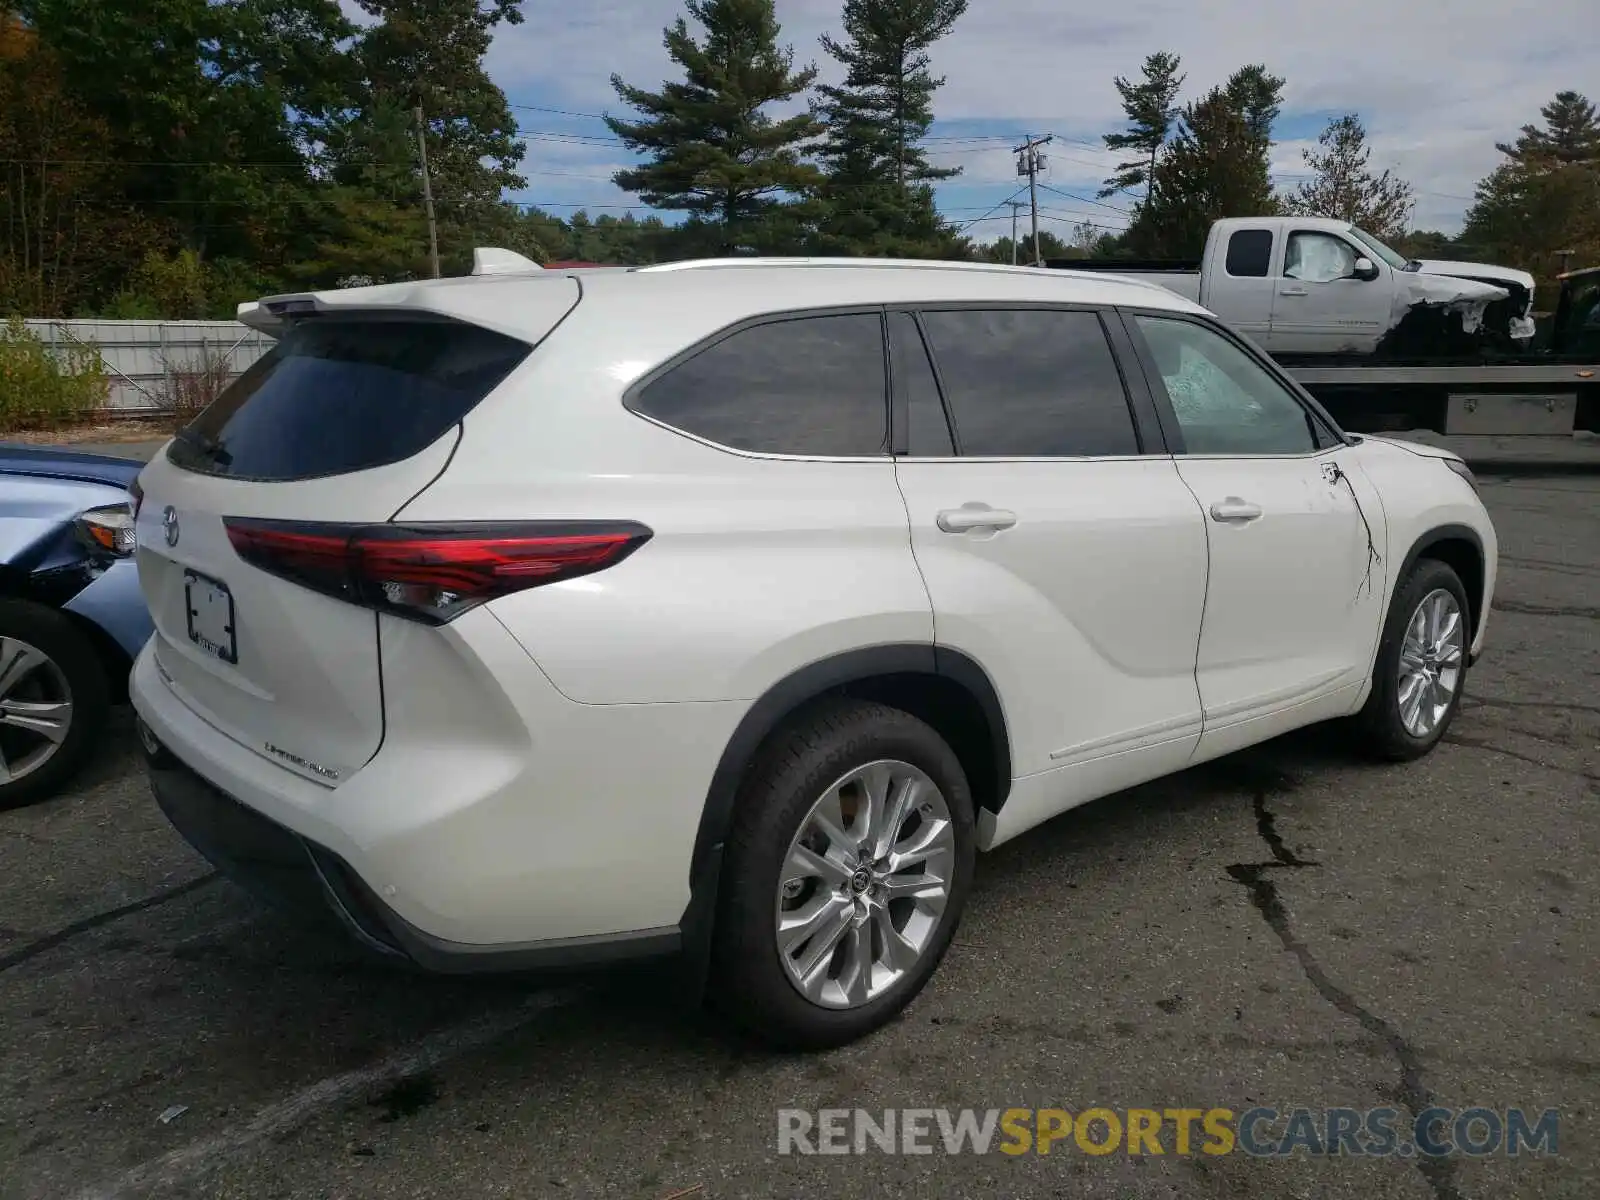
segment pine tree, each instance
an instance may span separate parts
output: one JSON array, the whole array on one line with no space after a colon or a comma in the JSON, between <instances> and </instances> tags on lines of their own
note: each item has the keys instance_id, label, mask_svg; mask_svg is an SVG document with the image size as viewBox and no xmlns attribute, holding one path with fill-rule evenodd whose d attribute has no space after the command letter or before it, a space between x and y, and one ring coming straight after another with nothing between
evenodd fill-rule
<instances>
[{"instance_id":1,"label":"pine tree","mask_svg":"<svg viewBox=\"0 0 1600 1200\"><path fill-rule=\"evenodd\" d=\"M1542 130L1533 125L1523 125L1515 144L1496 143L1496 148L1515 162L1527 165L1576 163L1600 159L1600 118L1593 103L1576 91L1563 90L1540 110L1548 128Z\"/></svg>"},{"instance_id":2,"label":"pine tree","mask_svg":"<svg viewBox=\"0 0 1600 1200\"><path fill-rule=\"evenodd\" d=\"M1496 145L1508 159L1477 185L1474 202L1466 214L1460 241L1468 254L1525 268L1540 278L1540 289L1551 287L1561 251L1571 251L1586 265L1600 259L1600 125L1593 105L1577 92L1563 91L1541 109L1548 128L1525 125L1515 143Z\"/></svg>"},{"instance_id":3,"label":"pine tree","mask_svg":"<svg viewBox=\"0 0 1600 1200\"><path fill-rule=\"evenodd\" d=\"M1371 155L1364 126L1357 115L1352 113L1331 120L1320 136L1321 152L1303 151L1303 158L1315 175L1284 199L1287 211L1299 215L1333 218L1348 221L1384 239L1393 239L1405 232L1414 198L1410 185L1387 170L1375 176L1368 166Z\"/></svg>"},{"instance_id":4,"label":"pine tree","mask_svg":"<svg viewBox=\"0 0 1600 1200\"><path fill-rule=\"evenodd\" d=\"M1113 151L1137 151L1139 156L1118 163L1115 174L1106 180L1098 195L1103 199L1119 191L1145 186L1148 193L1160 150L1166 142L1179 112L1174 101L1186 77L1179 73L1180 59L1178 55L1163 51L1149 55L1143 65L1143 81L1134 84L1121 75L1114 79L1130 127L1127 131L1105 135L1103 140L1107 149Z\"/></svg>"},{"instance_id":5,"label":"pine tree","mask_svg":"<svg viewBox=\"0 0 1600 1200\"><path fill-rule=\"evenodd\" d=\"M651 155L649 162L616 173L615 183L654 207L687 212L697 232L707 224L724 253L759 240L768 249L776 241L797 236L793 198L813 192L820 173L802 159L808 145L822 130L810 112L775 120L765 108L803 95L815 80L816 67L794 70L792 49L778 45L779 27L772 0L686 0L687 11L704 29L703 41L696 41L682 17L664 31L664 43L671 59L684 69L684 81L666 81L659 92L644 91L613 75L612 83L620 98L643 117L635 122L606 117L607 125L630 149Z\"/></svg>"},{"instance_id":6,"label":"pine tree","mask_svg":"<svg viewBox=\"0 0 1600 1200\"><path fill-rule=\"evenodd\" d=\"M365 175L379 205L400 205L399 221L409 226L420 220L421 190L417 162L415 108L422 108L445 274L463 273L469 266L473 247L491 240L504 225L502 193L527 186L517 169L526 151L504 93L488 76L483 63L497 25L522 23L519 0L355 0L366 13L380 20L362 31L352 53L360 77L351 121L332 141L338 152L339 178ZM426 237L417 243L416 273L421 273L426 257ZM379 242L394 242L388 235L379 234Z\"/></svg>"},{"instance_id":7,"label":"pine tree","mask_svg":"<svg viewBox=\"0 0 1600 1200\"><path fill-rule=\"evenodd\" d=\"M842 84L820 87L821 99L814 110L828 131L818 155L827 170L819 205L818 247L820 251L925 257L959 255L963 244L937 215L931 183L959 175L959 168L935 168L919 145L933 122L932 96L945 79L931 75L928 47L946 35L966 9L967 0L845 0L843 12L845 43L823 34L823 48L847 69Z\"/></svg>"}]
</instances>

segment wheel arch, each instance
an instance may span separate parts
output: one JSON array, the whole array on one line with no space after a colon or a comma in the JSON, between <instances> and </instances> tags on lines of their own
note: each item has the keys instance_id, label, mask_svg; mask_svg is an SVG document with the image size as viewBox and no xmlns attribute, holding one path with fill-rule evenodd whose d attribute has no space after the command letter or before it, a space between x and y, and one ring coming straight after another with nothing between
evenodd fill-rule
<instances>
[{"instance_id":1,"label":"wheel arch","mask_svg":"<svg viewBox=\"0 0 1600 1200\"><path fill-rule=\"evenodd\" d=\"M690 866L690 901L680 925L687 951L703 973L704 955L709 945L724 843L732 824L738 793L748 766L761 745L799 709L829 695L857 696L902 708L927 721L950 742L968 775L975 803L980 808L998 812L1010 790L1012 764L1009 735L999 695L986 671L964 652L928 644L887 644L854 649L805 665L777 682L751 704L725 746L708 787Z\"/></svg>"},{"instance_id":2,"label":"wheel arch","mask_svg":"<svg viewBox=\"0 0 1600 1200\"><path fill-rule=\"evenodd\" d=\"M1484 617L1487 563L1481 535L1469 526L1458 524L1447 524L1431 528L1415 540L1393 579L1395 592L1418 561L1425 558L1436 559L1451 567L1461 579L1468 596L1469 624L1468 647L1472 644Z\"/></svg>"}]
</instances>

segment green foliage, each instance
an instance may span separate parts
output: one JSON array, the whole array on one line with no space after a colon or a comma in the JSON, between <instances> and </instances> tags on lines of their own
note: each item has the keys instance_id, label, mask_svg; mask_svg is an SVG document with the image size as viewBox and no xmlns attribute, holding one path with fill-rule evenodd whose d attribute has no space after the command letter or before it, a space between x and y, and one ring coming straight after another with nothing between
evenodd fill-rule
<instances>
[{"instance_id":1,"label":"green foliage","mask_svg":"<svg viewBox=\"0 0 1600 1200\"><path fill-rule=\"evenodd\" d=\"M108 393L107 375L98 351L90 345L73 345L63 351L53 351L25 325L21 316L13 316L0 331L0 432L58 428L104 406Z\"/></svg>"},{"instance_id":2,"label":"green foliage","mask_svg":"<svg viewBox=\"0 0 1600 1200\"><path fill-rule=\"evenodd\" d=\"M1600 118L1593 103L1576 91L1563 90L1540 109L1545 123L1544 129L1531 124L1522 126L1519 136L1513 144L1497 143L1495 148L1520 165L1532 167L1576 164L1600 158Z\"/></svg>"},{"instance_id":3,"label":"green foliage","mask_svg":"<svg viewBox=\"0 0 1600 1200\"><path fill-rule=\"evenodd\" d=\"M1536 275L1542 297L1555 297L1554 274L1561 269L1561 252L1572 251L1573 267L1600 265L1600 125L1593 105L1575 92L1561 92L1541 110L1547 127L1525 126L1515 143L1498 145L1508 159L1479 184L1459 241L1472 254L1526 269Z\"/></svg>"},{"instance_id":4,"label":"green foliage","mask_svg":"<svg viewBox=\"0 0 1600 1200\"><path fill-rule=\"evenodd\" d=\"M464 272L474 245L522 236L521 216L503 202L503 192L525 184L514 170L524 151L503 93L488 80L481 63L496 25L520 21L520 0L360 0L372 23L356 28L335 0L145 0L138 4L108 4L100 0L14 0L21 19L0 18L0 144L14 149L0 196L0 310L39 316L137 313L170 317L231 315L239 300L274 291L330 286L351 277L398 279L425 273L428 260L413 109L423 107L445 269Z\"/></svg>"},{"instance_id":5,"label":"green foliage","mask_svg":"<svg viewBox=\"0 0 1600 1200\"><path fill-rule=\"evenodd\" d=\"M1320 137L1321 152L1303 151L1303 157L1315 176L1284 198L1285 211L1298 215L1333 218L1348 221L1385 240L1399 237L1407 228L1414 198L1410 185L1387 170L1375 176L1368 166L1372 150L1366 145L1366 131L1357 114L1350 113L1331 120Z\"/></svg>"},{"instance_id":6,"label":"green foliage","mask_svg":"<svg viewBox=\"0 0 1600 1200\"><path fill-rule=\"evenodd\" d=\"M766 111L769 106L801 97L815 80L815 67L794 70L792 49L781 48L773 0L686 0L687 11L704 30L698 42L681 16L665 30L664 43L671 59L684 69L684 80L664 82L659 92L648 92L613 76L612 83L620 98L641 115L635 122L606 117L610 129L631 149L651 156L645 164L616 173L615 182L654 207L677 210L721 226L718 242L728 250L750 241L779 252L801 232L796 213L783 211L816 189L820 172L802 159L808 144L823 131L814 117L806 113L779 119Z\"/></svg>"},{"instance_id":7,"label":"green foliage","mask_svg":"<svg viewBox=\"0 0 1600 1200\"><path fill-rule=\"evenodd\" d=\"M1199 257L1212 223L1219 218L1275 214L1280 206L1270 181L1269 162L1272 126L1281 105L1282 80L1257 64L1239 69L1228 81L1182 109L1176 135L1158 158L1148 199L1138 205L1125 239L1127 247L1139 257Z\"/></svg>"},{"instance_id":8,"label":"green foliage","mask_svg":"<svg viewBox=\"0 0 1600 1200\"><path fill-rule=\"evenodd\" d=\"M820 41L827 53L846 68L842 84L820 86L815 111L827 132L817 155L826 173L818 195L814 248L818 253L929 258L966 256L967 244L937 213L931 182L956 177L960 168L935 168L920 145L933 121L932 98L945 79L931 75L928 48L946 35L967 8L967 0L845 0L843 11L844 43L825 33Z\"/></svg>"},{"instance_id":9,"label":"green foliage","mask_svg":"<svg viewBox=\"0 0 1600 1200\"><path fill-rule=\"evenodd\" d=\"M1143 79L1136 84L1119 75L1114 80L1129 126L1127 130L1105 135L1102 140L1109 151L1135 151L1138 155L1118 163L1115 173L1107 180L1098 194L1101 199L1140 186L1149 187L1160 151L1165 144L1179 114L1176 99L1186 77L1179 70L1182 61L1178 55L1163 51L1148 55L1143 65Z\"/></svg>"}]
</instances>

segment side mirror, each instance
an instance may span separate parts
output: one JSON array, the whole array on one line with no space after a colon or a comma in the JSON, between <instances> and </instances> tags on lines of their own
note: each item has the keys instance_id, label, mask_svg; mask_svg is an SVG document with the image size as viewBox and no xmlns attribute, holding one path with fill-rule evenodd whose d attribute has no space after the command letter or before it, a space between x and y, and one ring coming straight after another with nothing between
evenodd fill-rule
<instances>
[{"instance_id":1,"label":"side mirror","mask_svg":"<svg viewBox=\"0 0 1600 1200\"><path fill-rule=\"evenodd\" d=\"M1353 271L1353 277L1364 282L1369 282L1378 278L1379 270L1376 264L1369 258L1363 256L1356 259Z\"/></svg>"}]
</instances>

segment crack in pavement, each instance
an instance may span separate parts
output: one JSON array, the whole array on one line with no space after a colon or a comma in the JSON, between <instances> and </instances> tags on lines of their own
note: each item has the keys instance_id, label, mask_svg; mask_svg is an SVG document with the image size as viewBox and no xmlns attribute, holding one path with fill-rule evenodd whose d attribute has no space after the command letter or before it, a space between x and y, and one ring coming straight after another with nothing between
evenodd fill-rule
<instances>
[{"instance_id":1,"label":"crack in pavement","mask_svg":"<svg viewBox=\"0 0 1600 1200\"><path fill-rule=\"evenodd\" d=\"M1544 605L1496 598L1491 606L1494 611L1526 615L1557 617L1569 617L1592 620L1600 620L1600 607L1592 606L1560 606Z\"/></svg>"},{"instance_id":2,"label":"crack in pavement","mask_svg":"<svg viewBox=\"0 0 1600 1200\"><path fill-rule=\"evenodd\" d=\"M1226 873L1249 892L1251 902L1287 950L1297 959L1302 972L1319 995L1339 1012L1357 1021L1362 1028L1385 1045L1401 1066L1398 1098L1415 1117L1435 1105L1434 1096L1424 1081L1424 1069L1418 1052L1393 1024L1362 1006L1351 994L1332 980L1310 949L1293 930L1289 913L1269 872L1321 866L1317 862L1300 858L1290 850L1276 829L1275 816L1267 806L1266 789L1256 789L1253 801L1257 830L1273 856L1269 862L1230 864ZM1421 1157L1413 1161L1437 1200L1465 1200L1455 1183L1455 1164L1452 1160Z\"/></svg>"},{"instance_id":3,"label":"crack in pavement","mask_svg":"<svg viewBox=\"0 0 1600 1200\"><path fill-rule=\"evenodd\" d=\"M1505 748L1485 740L1467 737L1452 732L1441 739L1442 743L1481 750L1486 752L1498 754L1554 772L1568 775L1594 782L1600 782L1600 774L1579 769L1546 762L1527 754Z\"/></svg>"},{"instance_id":4,"label":"crack in pavement","mask_svg":"<svg viewBox=\"0 0 1600 1200\"><path fill-rule=\"evenodd\" d=\"M131 914L152 908L192 892L219 878L217 872L211 871L187 882L164 890L149 897L86 917L0 956L0 973L8 970L62 944L78 935Z\"/></svg>"},{"instance_id":5,"label":"crack in pavement","mask_svg":"<svg viewBox=\"0 0 1600 1200\"><path fill-rule=\"evenodd\" d=\"M1472 694L1463 697L1462 707L1482 706L1512 710L1527 709L1600 714L1600 705L1565 702L1522 700L1511 700L1505 698Z\"/></svg>"}]
</instances>

